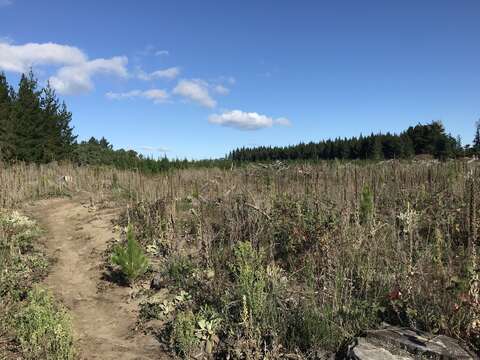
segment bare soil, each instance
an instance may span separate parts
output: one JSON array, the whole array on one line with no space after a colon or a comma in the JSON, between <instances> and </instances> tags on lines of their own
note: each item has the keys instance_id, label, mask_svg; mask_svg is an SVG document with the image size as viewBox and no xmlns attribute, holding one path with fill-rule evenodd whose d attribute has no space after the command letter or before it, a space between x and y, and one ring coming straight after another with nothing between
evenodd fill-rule
<instances>
[{"instance_id":1,"label":"bare soil","mask_svg":"<svg viewBox=\"0 0 480 360\"><path fill-rule=\"evenodd\" d=\"M161 350L158 340L135 329L139 303L131 297L133 289L104 281L104 263L102 256L114 234L111 220L117 215L118 210L96 210L91 208L86 197L40 200L28 207L27 211L33 216L46 231L44 240L47 251L52 258L56 259L44 284L66 307L72 316L76 349L79 359L100 359L104 360L115 359L165 359L169 357Z\"/></svg>"}]
</instances>

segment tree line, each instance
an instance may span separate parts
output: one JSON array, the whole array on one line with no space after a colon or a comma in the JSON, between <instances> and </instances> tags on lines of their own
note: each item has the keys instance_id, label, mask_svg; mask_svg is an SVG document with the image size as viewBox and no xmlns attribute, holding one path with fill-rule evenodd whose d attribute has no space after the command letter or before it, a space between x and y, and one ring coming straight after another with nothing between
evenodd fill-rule
<instances>
[{"instance_id":1,"label":"tree line","mask_svg":"<svg viewBox=\"0 0 480 360\"><path fill-rule=\"evenodd\" d=\"M146 173L156 173L166 171L170 169L202 168L209 167L214 167L227 168L232 163L226 159L212 159L198 160L176 159L168 159L166 156L162 158L156 159L145 157L133 150L126 150L122 149L114 150L112 145L106 138L97 139L92 137L87 141L83 141L78 144L75 151L75 162L81 165L102 165L113 166L119 169L128 170L134 169Z\"/></svg>"},{"instance_id":2,"label":"tree line","mask_svg":"<svg viewBox=\"0 0 480 360\"><path fill-rule=\"evenodd\" d=\"M435 121L425 125L419 124L411 127L399 134L377 134L348 138L340 138L318 142L302 143L295 145L280 147L263 146L250 148L245 147L234 150L227 156L230 160L240 162L253 161L300 160L321 160L344 159L351 160L360 159L371 160L394 159L408 159L418 155L427 155L442 159L476 155L480 155L480 120L476 125L476 133L472 147L468 146L462 147L460 138L455 138L446 132L441 122Z\"/></svg>"},{"instance_id":3,"label":"tree line","mask_svg":"<svg viewBox=\"0 0 480 360\"><path fill-rule=\"evenodd\" d=\"M133 150L115 149L105 138L97 139L93 137L86 141L78 142L71 123L72 115L65 103L60 101L50 83L41 89L32 71L27 74L23 74L20 79L17 92L8 82L4 73L0 73L0 161L7 163L17 162L38 163L46 163L54 161L71 161L80 165L114 166L120 169L137 169L143 172L154 173L174 168L226 166L226 159L210 160L200 160L194 161L164 158L156 159L145 157Z\"/></svg>"},{"instance_id":4,"label":"tree line","mask_svg":"<svg viewBox=\"0 0 480 360\"><path fill-rule=\"evenodd\" d=\"M289 160L354 159L370 159L374 160L411 158L416 155L427 154L441 159L469 155L480 155L480 120L476 125L476 132L472 147L462 147L460 140L446 133L442 124L438 121L423 125L416 125L397 135L389 133L314 142L282 147L264 147L242 148L234 150L224 158L203 160L171 160L166 157L156 159L145 157L133 150L115 149L105 138L97 139L93 137L85 141L78 142L71 123L72 114L67 108L66 104L59 99L50 85L40 88L34 73L22 74L17 90L8 84L5 74L0 72L0 161L8 163L14 162L43 163L54 161L71 161L81 165L101 165L114 166L121 169L137 169L144 172L154 173L172 169L181 169L191 167L228 167L234 162Z\"/></svg>"}]
</instances>

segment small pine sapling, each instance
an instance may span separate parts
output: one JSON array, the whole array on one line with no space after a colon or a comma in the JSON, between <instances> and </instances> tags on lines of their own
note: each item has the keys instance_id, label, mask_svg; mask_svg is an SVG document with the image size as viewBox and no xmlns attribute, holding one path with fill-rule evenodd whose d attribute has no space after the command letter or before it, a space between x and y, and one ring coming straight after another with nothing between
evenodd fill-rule
<instances>
[{"instance_id":1,"label":"small pine sapling","mask_svg":"<svg viewBox=\"0 0 480 360\"><path fill-rule=\"evenodd\" d=\"M363 189L361 196L359 213L360 217L360 223L363 225L369 224L373 220L374 204L373 195L369 187L365 186Z\"/></svg>"},{"instance_id":2,"label":"small pine sapling","mask_svg":"<svg viewBox=\"0 0 480 360\"><path fill-rule=\"evenodd\" d=\"M137 278L145 273L148 269L149 263L140 245L135 239L132 227L129 225L127 229L127 244L124 246L118 245L113 251L112 258L112 262L120 267L122 272L130 283L134 282Z\"/></svg>"}]
</instances>

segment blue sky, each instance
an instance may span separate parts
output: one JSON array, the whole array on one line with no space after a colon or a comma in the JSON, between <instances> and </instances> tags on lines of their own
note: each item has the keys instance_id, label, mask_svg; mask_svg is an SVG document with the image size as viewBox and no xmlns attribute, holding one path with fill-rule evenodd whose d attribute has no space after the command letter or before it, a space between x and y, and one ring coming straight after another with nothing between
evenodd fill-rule
<instances>
[{"instance_id":1,"label":"blue sky","mask_svg":"<svg viewBox=\"0 0 480 360\"><path fill-rule=\"evenodd\" d=\"M442 120L449 133L460 135L464 142L472 142L474 124L480 113L480 0L456 0L388 1L382 0L298 1L276 0L212 1L208 0L142 1L46 1L0 0L0 67L11 82L16 83L20 72L32 66L42 83L50 79L73 113L73 122L80 139L105 136L117 147L132 148L147 155L160 156L165 149L169 157L205 158L223 156L235 147L258 145L283 145L382 131L398 132L415 123Z\"/></svg>"}]
</instances>

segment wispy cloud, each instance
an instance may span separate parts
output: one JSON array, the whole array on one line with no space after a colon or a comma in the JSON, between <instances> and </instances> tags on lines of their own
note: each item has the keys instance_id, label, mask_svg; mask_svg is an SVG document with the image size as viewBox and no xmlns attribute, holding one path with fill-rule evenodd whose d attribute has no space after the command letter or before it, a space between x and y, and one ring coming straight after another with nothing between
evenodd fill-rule
<instances>
[{"instance_id":1,"label":"wispy cloud","mask_svg":"<svg viewBox=\"0 0 480 360\"><path fill-rule=\"evenodd\" d=\"M126 66L129 60L124 56L113 57L108 59L101 58L90 60L84 52L77 48L72 46L53 43L29 43L22 45L15 45L9 42L0 42L0 69L9 72L24 73L34 66L57 66L59 67L55 75L51 76L49 80L53 87L61 94L76 94L90 91L94 87L92 77L97 74L110 74L121 77L127 77L127 71Z\"/></svg>"},{"instance_id":2,"label":"wispy cloud","mask_svg":"<svg viewBox=\"0 0 480 360\"><path fill-rule=\"evenodd\" d=\"M222 83L230 85L234 85L236 82L236 81L235 77L231 76L221 76L213 80L212 81L212 82L217 83Z\"/></svg>"},{"instance_id":3,"label":"wispy cloud","mask_svg":"<svg viewBox=\"0 0 480 360\"><path fill-rule=\"evenodd\" d=\"M143 146L139 148L140 150L148 152L159 152L163 153L171 151L170 150L170 149L166 147L161 147Z\"/></svg>"},{"instance_id":4,"label":"wispy cloud","mask_svg":"<svg viewBox=\"0 0 480 360\"><path fill-rule=\"evenodd\" d=\"M210 108L214 108L217 103L211 96L209 92L209 85L206 81L199 79L182 79L173 90L173 94L175 94L184 97L184 98L195 102L203 106Z\"/></svg>"},{"instance_id":5,"label":"wispy cloud","mask_svg":"<svg viewBox=\"0 0 480 360\"><path fill-rule=\"evenodd\" d=\"M162 70L158 70L151 73L151 76L154 78L160 78L173 79L177 77L180 73L180 68L178 67L172 67Z\"/></svg>"},{"instance_id":6,"label":"wispy cloud","mask_svg":"<svg viewBox=\"0 0 480 360\"><path fill-rule=\"evenodd\" d=\"M142 80L166 79L170 80L175 78L179 75L181 71L179 67L170 67L170 68L158 70L150 73L147 73L142 70L138 69L138 78Z\"/></svg>"},{"instance_id":7,"label":"wispy cloud","mask_svg":"<svg viewBox=\"0 0 480 360\"><path fill-rule=\"evenodd\" d=\"M291 122L286 118L279 118L275 119L271 117L254 112L246 112L239 110L234 110L218 114L210 115L209 120L210 123L242 130L257 130L265 128L269 128L275 125L286 126L290 126Z\"/></svg>"},{"instance_id":8,"label":"wispy cloud","mask_svg":"<svg viewBox=\"0 0 480 360\"><path fill-rule=\"evenodd\" d=\"M155 53L156 56L168 56L170 54L168 50L157 50Z\"/></svg>"},{"instance_id":9,"label":"wispy cloud","mask_svg":"<svg viewBox=\"0 0 480 360\"><path fill-rule=\"evenodd\" d=\"M221 95L225 95L229 94L230 90L224 86L220 84L213 86L213 91Z\"/></svg>"},{"instance_id":10,"label":"wispy cloud","mask_svg":"<svg viewBox=\"0 0 480 360\"><path fill-rule=\"evenodd\" d=\"M134 90L126 92L121 93L109 92L104 95L111 100L117 100L139 98L143 98L151 100L155 103L163 103L167 101L169 97L168 93L162 89L152 89L148 90Z\"/></svg>"},{"instance_id":11,"label":"wispy cloud","mask_svg":"<svg viewBox=\"0 0 480 360\"><path fill-rule=\"evenodd\" d=\"M152 44L147 44L140 50L136 52L136 56L146 57L147 56L167 56L170 54L168 50L160 49L159 48Z\"/></svg>"}]
</instances>

